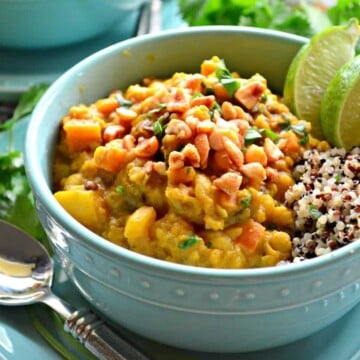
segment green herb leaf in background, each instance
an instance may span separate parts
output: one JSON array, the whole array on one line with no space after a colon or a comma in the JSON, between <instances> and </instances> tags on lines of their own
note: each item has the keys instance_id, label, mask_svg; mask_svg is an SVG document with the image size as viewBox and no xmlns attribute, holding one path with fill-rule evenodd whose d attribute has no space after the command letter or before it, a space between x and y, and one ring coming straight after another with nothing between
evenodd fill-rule
<instances>
[{"instance_id":1,"label":"green herb leaf in background","mask_svg":"<svg viewBox=\"0 0 360 360\"><path fill-rule=\"evenodd\" d=\"M316 34L329 26L343 24L353 17L360 19L360 4L359 0L340 0L333 6L326 9L322 6L318 4L301 1L295 5L283 0L178 0L180 12L183 18L190 26L209 25L239 25L273 29L292 33L303 36L310 37Z\"/></svg>"},{"instance_id":2,"label":"green herb leaf in background","mask_svg":"<svg viewBox=\"0 0 360 360\"><path fill-rule=\"evenodd\" d=\"M0 218L16 225L21 228L41 242L50 250L45 233L38 218L35 208L34 201L28 181L26 177L23 161L22 152L14 151L7 154L0 155Z\"/></svg>"},{"instance_id":3,"label":"green herb leaf in background","mask_svg":"<svg viewBox=\"0 0 360 360\"><path fill-rule=\"evenodd\" d=\"M13 133L15 123L20 120L25 116L30 114L49 85L42 84L33 86L21 97L12 117L0 126L0 134L3 153L0 153L0 219L7 221L19 227L41 242L51 254L51 249L44 231L38 218L32 193L26 176L22 152L13 149L12 138L6 135ZM63 322L55 312L50 309L46 309L52 318L53 322L51 330L42 323L41 317L37 316L37 309L45 307L41 305L27 307L27 309L30 319L34 327L49 344L67 360L84 359L95 359L88 350L65 332ZM9 144L4 146L4 139L8 140ZM8 151L3 149L11 149Z\"/></svg>"},{"instance_id":4,"label":"green herb leaf in background","mask_svg":"<svg viewBox=\"0 0 360 360\"><path fill-rule=\"evenodd\" d=\"M32 87L25 93L21 97L18 104L15 109L12 117L2 124L0 124L0 131L5 131L9 130L13 127L15 123L25 116L30 114L32 112L38 101L45 92L49 86L48 84L39 84Z\"/></svg>"}]
</instances>

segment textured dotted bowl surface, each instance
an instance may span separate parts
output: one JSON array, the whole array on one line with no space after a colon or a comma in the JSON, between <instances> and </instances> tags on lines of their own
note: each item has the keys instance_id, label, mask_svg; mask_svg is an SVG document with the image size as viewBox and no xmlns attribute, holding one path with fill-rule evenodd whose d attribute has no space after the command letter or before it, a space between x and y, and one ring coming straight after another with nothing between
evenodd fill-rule
<instances>
[{"instance_id":1,"label":"textured dotted bowl surface","mask_svg":"<svg viewBox=\"0 0 360 360\"><path fill-rule=\"evenodd\" d=\"M0 46L4 47L33 49L38 48L46 48L67 45L94 37L108 30L118 21L127 21L130 28L135 30L138 9L140 4L149 0L0 0Z\"/></svg>"},{"instance_id":2,"label":"textured dotted bowl surface","mask_svg":"<svg viewBox=\"0 0 360 360\"><path fill-rule=\"evenodd\" d=\"M167 344L195 350L221 352L241 352L278 346L309 335L333 322L353 307L360 299L360 241L323 257L308 262L281 267L243 270L220 270L197 268L174 264L146 257L116 246L102 239L80 225L66 213L54 199L51 192L51 160L60 120L72 104L92 102L117 87L123 88L149 75L168 76L177 71L197 71L202 60L215 55L225 58L228 68L239 71L244 77L259 71L267 78L270 88L277 92L281 91L288 65L306 39L278 32L236 27L207 28L194 28L151 35L122 42L95 54L74 67L53 84L37 106L28 129L25 152L25 161L30 182L35 195L41 220L64 267L87 300L101 313L112 321L142 335Z\"/></svg>"}]
</instances>

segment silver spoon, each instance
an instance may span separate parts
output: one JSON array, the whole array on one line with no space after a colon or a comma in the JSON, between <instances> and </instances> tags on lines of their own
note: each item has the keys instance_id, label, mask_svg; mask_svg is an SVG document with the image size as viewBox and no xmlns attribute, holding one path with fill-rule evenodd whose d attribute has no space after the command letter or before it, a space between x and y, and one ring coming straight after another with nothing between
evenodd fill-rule
<instances>
[{"instance_id":1,"label":"silver spoon","mask_svg":"<svg viewBox=\"0 0 360 360\"><path fill-rule=\"evenodd\" d=\"M143 360L149 359L128 342L117 335L96 315L89 309L77 310L51 292L51 288L54 272L53 261L44 247L36 240L18 228L4 221L0 221L0 305L26 305L41 302L46 304L58 313L65 321L65 330L84 345L90 352L100 359Z\"/></svg>"}]
</instances>

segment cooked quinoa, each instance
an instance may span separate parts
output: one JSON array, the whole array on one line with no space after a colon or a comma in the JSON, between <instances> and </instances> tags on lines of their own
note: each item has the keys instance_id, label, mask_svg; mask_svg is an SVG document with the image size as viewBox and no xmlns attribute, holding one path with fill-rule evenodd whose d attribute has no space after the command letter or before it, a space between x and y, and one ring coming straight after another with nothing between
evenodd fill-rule
<instances>
[{"instance_id":1,"label":"cooked quinoa","mask_svg":"<svg viewBox=\"0 0 360 360\"><path fill-rule=\"evenodd\" d=\"M360 238L360 149L358 146L348 153L343 149L333 149L323 152L313 149L305 152L302 163L294 168L294 176L297 181L285 194L286 203L293 208L295 216L295 233L293 239L293 262L296 262L328 253Z\"/></svg>"}]
</instances>

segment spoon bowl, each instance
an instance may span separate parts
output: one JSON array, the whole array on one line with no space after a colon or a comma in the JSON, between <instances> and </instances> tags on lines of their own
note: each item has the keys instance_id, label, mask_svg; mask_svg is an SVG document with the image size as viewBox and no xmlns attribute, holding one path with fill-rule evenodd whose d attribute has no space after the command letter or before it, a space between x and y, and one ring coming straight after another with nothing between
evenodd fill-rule
<instances>
[{"instance_id":1,"label":"spoon bowl","mask_svg":"<svg viewBox=\"0 0 360 360\"><path fill-rule=\"evenodd\" d=\"M0 245L0 305L23 305L32 304L40 301L47 296L52 283L53 275L53 262L46 250L38 241L29 241L29 236L16 227L2 221L0 223L1 240Z\"/></svg>"},{"instance_id":2,"label":"spoon bowl","mask_svg":"<svg viewBox=\"0 0 360 360\"><path fill-rule=\"evenodd\" d=\"M100 359L133 359L144 360L148 358L126 341L113 332L107 325L88 309L75 310L63 300L52 293L51 288L54 272L53 261L45 248L40 243L20 229L4 221L0 221L0 305L28 305L40 302L44 303L60 314L65 321L64 329L69 332L79 341L83 343L88 350Z\"/></svg>"}]
</instances>

